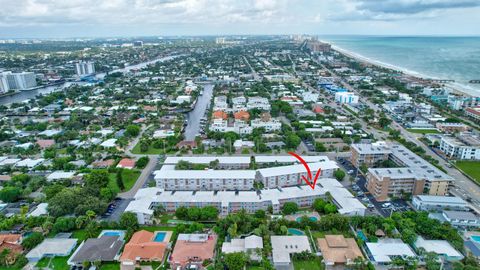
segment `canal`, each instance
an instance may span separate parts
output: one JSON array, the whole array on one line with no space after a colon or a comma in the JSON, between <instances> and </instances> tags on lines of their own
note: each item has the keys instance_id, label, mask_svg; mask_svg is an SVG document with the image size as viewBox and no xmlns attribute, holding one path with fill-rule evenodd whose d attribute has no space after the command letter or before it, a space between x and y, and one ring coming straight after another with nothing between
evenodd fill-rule
<instances>
[{"instance_id":1,"label":"canal","mask_svg":"<svg viewBox=\"0 0 480 270\"><path fill-rule=\"evenodd\" d=\"M185 140L188 141L193 141L198 134L199 136L200 130L200 121L205 115L205 113L210 104L213 94L213 84L208 84L204 85L203 94L198 96L196 104L194 109L187 114L186 118L188 122L184 132Z\"/></svg>"}]
</instances>

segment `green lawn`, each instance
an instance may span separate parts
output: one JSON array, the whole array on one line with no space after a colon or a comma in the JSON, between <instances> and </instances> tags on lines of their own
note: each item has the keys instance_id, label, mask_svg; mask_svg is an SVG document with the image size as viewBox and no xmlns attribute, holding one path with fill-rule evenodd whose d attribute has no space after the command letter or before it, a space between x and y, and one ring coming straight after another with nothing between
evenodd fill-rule
<instances>
[{"instance_id":1,"label":"green lawn","mask_svg":"<svg viewBox=\"0 0 480 270\"><path fill-rule=\"evenodd\" d=\"M150 145L148 150L145 152L140 151L140 142L134 146L134 147L131 152L134 154L141 154L156 155L163 154L163 148L161 149L157 149Z\"/></svg>"},{"instance_id":2,"label":"green lawn","mask_svg":"<svg viewBox=\"0 0 480 270\"><path fill-rule=\"evenodd\" d=\"M120 264L117 262L114 262L110 263L102 263L99 269L102 270L119 270L120 268Z\"/></svg>"},{"instance_id":3,"label":"green lawn","mask_svg":"<svg viewBox=\"0 0 480 270\"><path fill-rule=\"evenodd\" d=\"M69 256L64 256L66 257L57 257L49 258L45 257L41 259L41 260L37 262L36 266L40 268L44 268L48 266L49 266L50 269L57 270L68 270L71 268L70 267L67 263ZM50 267L49 265L50 262Z\"/></svg>"},{"instance_id":4,"label":"green lawn","mask_svg":"<svg viewBox=\"0 0 480 270\"><path fill-rule=\"evenodd\" d=\"M293 262L294 270L323 270L324 268L320 261L317 258L316 260L302 261L298 261L294 260Z\"/></svg>"},{"instance_id":5,"label":"green lawn","mask_svg":"<svg viewBox=\"0 0 480 270\"><path fill-rule=\"evenodd\" d=\"M425 134L440 134L441 132L436 129L407 129L408 131L412 133Z\"/></svg>"},{"instance_id":6,"label":"green lawn","mask_svg":"<svg viewBox=\"0 0 480 270\"><path fill-rule=\"evenodd\" d=\"M82 229L83 230L79 230L73 231L71 239L72 238L78 239L78 243L82 242L82 241L87 239L87 235L86 231Z\"/></svg>"},{"instance_id":7,"label":"green lawn","mask_svg":"<svg viewBox=\"0 0 480 270\"><path fill-rule=\"evenodd\" d=\"M127 191L131 189L140 175L142 173L138 170L134 169L135 170L123 169L122 172L122 176L125 187L125 191ZM116 182L116 173L109 173L109 185L110 187L118 192L120 192L120 190Z\"/></svg>"},{"instance_id":8,"label":"green lawn","mask_svg":"<svg viewBox=\"0 0 480 270\"><path fill-rule=\"evenodd\" d=\"M245 269L250 270L264 270L264 268L260 266L247 266L247 268Z\"/></svg>"},{"instance_id":9,"label":"green lawn","mask_svg":"<svg viewBox=\"0 0 480 270\"><path fill-rule=\"evenodd\" d=\"M465 173L478 182L476 183L480 183L480 162L476 161L458 161L454 164L459 168Z\"/></svg>"}]
</instances>

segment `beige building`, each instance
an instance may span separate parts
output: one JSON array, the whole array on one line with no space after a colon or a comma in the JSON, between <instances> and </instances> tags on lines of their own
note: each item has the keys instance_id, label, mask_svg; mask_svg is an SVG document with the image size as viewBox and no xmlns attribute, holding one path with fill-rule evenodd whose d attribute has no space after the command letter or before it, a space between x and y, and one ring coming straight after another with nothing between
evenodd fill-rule
<instances>
[{"instance_id":1,"label":"beige building","mask_svg":"<svg viewBox=\"0 0 480 270\"><path fill-rule=\"evenodd\" d=\"M318 246L321 252L323 257L323 261L327 266L340 265L348 265L353 264L356 258L359 258L363 259L364 257L354 238L346 238L342 235L326 235L325 238L321 238L317 239Z\"/></svg>"},{"instance_id":2,"label":"beige building","mask_svg":"<svg viewBox=\"0 0 480 270\"><path fill-rule=\"evenodd\" d=\"M366 187L378 201L384 201L393 196L398 197L405 194L409 194L416 195L425 194L442 196L447 194L449 186L454 179L437 168L402 145L382 142L371 144L353 144L351 148L352 150L351 161L357 168L364 164L370 167L366 175ZM394 162L399 167L387 168L371 168L380 162L387 160Z\"/></svg>"}]
</instances>

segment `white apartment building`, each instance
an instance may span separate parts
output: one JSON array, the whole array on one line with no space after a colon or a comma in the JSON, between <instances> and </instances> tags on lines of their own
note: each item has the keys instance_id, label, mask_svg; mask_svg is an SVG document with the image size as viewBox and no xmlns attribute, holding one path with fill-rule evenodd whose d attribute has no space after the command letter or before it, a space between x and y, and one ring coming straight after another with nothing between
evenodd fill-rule
<instances>
[{"instance_id":1,"label":"white apartment building","mask_svg":"<svg viewBox=\"0 0 480 270\"><path fill-rule=\"evenodd\" d=\"M75 67L77 76L85 76L90 75L95 73L95 69L94 62L88 61L80 61L75 64Z\"/></svg>"},{"instance_id":2,"label":"white apartment building","mask_svg":"<svg viewBox=\"0 0 480 270\"><path fill-rule=\"evenodd\" d=\"M36 78L34 72L25 72L17 73L7 72L3 72L0 76L0 91L2 88L4 92L11 90L25 90L30 89L37 86Z\"/></svg>"},{"instance_id":3,"label":"white apartment building","mask_svg":"<svg viewBox=\"0 0 480 270\"><path fill-rule=\"evenodd\" d=\"M319 95L318 93L308 92L303 92L302 95L303 101L306 102L317 102L319 97Z\"/></svg>"},{"instance_id":4,"label":"white apartment building","mask_svg":"<svg viewBox=\"0 0 480 270\"><path fill-rule=\"evenodd\" d=\"M266 111L270 111L271 107L269 102L267 98L259 97L250 97L248 100L247 105L247 110L256 109L254 108Z\"/></svg>"},{"instance_id":5,"label":"white apartment building","mask_svg":"<svg viewBox=\"0 0 480 270\"><path fill-rule=\"evenodd\" d=\"M281 123L279 120L275 119L270 119L266 121L263 119L255 119L251 121L251 127L254 128L264 128L266 132L272 132L277 131L281 129Z\"/></svg>"},{"instance_id":6,"label":"white apartment building","mask_svg":"<svg viewBox=\"0 0 480 270\"><path fill-rule=\"evenodd\" d=\"M232 125L228 125L228 120L217 118L218 119L213 119L212 123L210 125L210 129L211 131L220 132L234 132L241 135L246 135L251 134L253 128L243 121L239 120L235 120Z\"/></svg>"},{"instance_id":7,"label":"white apartment building","mask_svg":"<svg viewBox=\"0 0 480 270\"><path fill-rule=\"evenodd\" d=\"M308 175L304 166L300 164L294 165L275 167L270 168L258 169L256 173L256 177L257 181L262 182L265 188L273 188L291 186L300 185L304 185L305 183L302 178L304 175L308 180ZM316 173L319 168L321 171L319 178L329 178L333 177L334 171L339 168L335 162L329 160L327 161L310 163L309 165L313 178Z\"/></svg>"},{"instance_id":8,"label":"white apartment building","mask_svg":"<svg viewBox=\"0 0 480 270\"><path fill-rule=\"evenodd\" d=\"M448 157L453 159L466 160L480 160L480 140L476 137L472 135L468 134L462 134L457 137L446 136L442 136L440 142L440 150Z\"/></svg>"},{"instance_id":9,"label":"white apartment building","mask_svg":"<svg viewBox=\"0 0 480 270\"><path fill-rule=\"evenodd\" d=\"M164 165L162 169L154 172L154 179L158 188L166 190L190 190L194 191L201 190L252 190L255 179L255 170L175 170L175 166L171 165Z\"/></svg>"},{"instance_id":10,"label":"white apartment building","mask_svg":"<svg viewBox=\"0 0 480 270\"><path fill-rule=\"evenodd\" d=\"M217 96L214 98L214 102L213 111L226 111L228 108L227 97L225 96Z\"/></svg>"},{"instance_id":11,"label":"white apartment building","mask_svg":"<svg viewBox=\"0 0 480 270\"><path fill-rule=\"evenodd\" d=\"M258 210L267 210L271 206L274 213L279 213L286 202L294 202L300 207L310 207L317 198L327 198L327 191L332 198L332 201L337 205L339 213L346 215L364 215L366 207L357 199L335 179L321 179L313 191L309 186L300 186L269 189L264 189L259 192L255 191L167 191L157 187L153 188L145 188L138 190L134 200L130 202L125 211L135 213L140 224L151 224L154 210L156 206L162 205L166 211L173 212L178 208L183 206L188 207L198 207L213 206L217 208L221 216L225 216L230 213L237 212L243 209L249 213L253 213Z\"/></svg>"},{"instance_id":12,"label":"white apartment building","mask_svg":"<svg viewBox=\"0 0 480 270\"><path fill-rule=\"evenodd\" d=\"M338 92L336 93L335 94L335 101L340 103L349 104L354 104L358 103L359 99L358 95L356 95L352 92Z\"/></svg>"}]
</instances>

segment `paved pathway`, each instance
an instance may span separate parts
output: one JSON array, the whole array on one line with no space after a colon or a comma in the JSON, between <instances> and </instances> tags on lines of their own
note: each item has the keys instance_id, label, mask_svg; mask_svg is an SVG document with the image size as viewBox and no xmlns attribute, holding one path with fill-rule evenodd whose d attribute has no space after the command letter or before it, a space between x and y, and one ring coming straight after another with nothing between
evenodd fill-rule
<instances>
[{"instance_id":1,"label":"paved pathway","mask_svg":"<svg viewBox=\"0 0 480 270\"><path fill-rule=\"evenodd\" d=\"M123 199L132 199L139 189L143 187L146 182L149 178L158 162L158 156L153 155L149 156L150 159L148 164L147 165L142 171L135 184L129 191L117 194L119 195L117 196Z\"/></svg>"}]
</instances>

